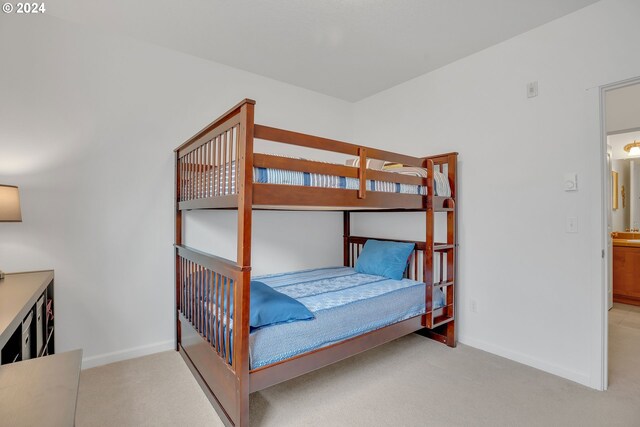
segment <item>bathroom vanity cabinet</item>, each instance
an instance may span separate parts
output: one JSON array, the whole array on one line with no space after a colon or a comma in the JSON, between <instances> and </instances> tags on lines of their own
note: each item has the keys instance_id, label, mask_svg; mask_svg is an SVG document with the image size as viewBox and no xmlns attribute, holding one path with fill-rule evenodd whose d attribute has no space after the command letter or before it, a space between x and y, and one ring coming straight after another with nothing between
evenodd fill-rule
<instances>
[{"instance_id":1,"label":"bathroom vanity cabinet","mask_svg":"<svg viewBox=\"0 0 640 427\"><path fill-rule=\"evenodd\" d=\"M640 306L640 239L614 238L613 241L613 301L615 302L636 305Z\"/></svg>"}]
</instances>

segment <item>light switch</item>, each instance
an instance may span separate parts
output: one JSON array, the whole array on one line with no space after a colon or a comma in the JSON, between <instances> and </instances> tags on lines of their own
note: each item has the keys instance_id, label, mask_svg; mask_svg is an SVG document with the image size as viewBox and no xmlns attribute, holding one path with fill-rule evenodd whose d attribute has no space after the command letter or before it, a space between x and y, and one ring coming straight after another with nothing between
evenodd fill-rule
<instances>
[{"instance_id":1,"label":"light switch","mask_svg":"<svg viewBox=\"0 0 640 427\"><path fill-rule=\"evenodd\" d=\"M565 191L577 191L578 189L577 178L577 174L575 173L565 173L563 182L563 186Z\"/></svg>"},{"instance_id":2,"label":"light switch","mask_svg":"<svg viewBox=\"0 0 640 427\"><path fill-rule=\"evenodd\" d=\"M576 217L567 217L566 220L566 232L569 233L578 233L578 218Z\"/></svg>"}]
</instances>

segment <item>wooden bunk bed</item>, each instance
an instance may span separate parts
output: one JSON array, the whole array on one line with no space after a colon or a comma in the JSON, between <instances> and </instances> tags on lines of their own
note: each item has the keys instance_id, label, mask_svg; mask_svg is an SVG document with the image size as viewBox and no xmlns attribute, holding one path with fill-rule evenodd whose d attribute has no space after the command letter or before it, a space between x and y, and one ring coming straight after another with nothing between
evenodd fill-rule
<instances>
[{"instance_id":1,"label":"wooden bunk bed","mask_svg":"<svg viewBox=\"0 0 640 427\"><path fill-rule=\"evenodd\" d=\"M249 424L249 394L335 362L413 332L417 332L452 347L456 345L454 311L456 256L456 152L419 158L260 125L254 123L254 101L245 99L175 150L176 197L175 202L175 254L176 336L177 348L226 425L245 426ZM421 314L345 340L254 369L250 365L250 328L249 324L252 228L252 211L257 209L312 210L344 211L344 266L353 267L368 237L351 236L351 212L425 211L426 231L425 240L416 242L404 276L425 283L425 307ZM232 209L238 211L237 260L233 261L202 252L183 245L183 212L196 209ZM323 174L358 179L357 189L327 188L254 182L254 167ZM339 153L359 158L359 166L354 167L258 153L254 153L254 139L258 139ZM377 159L413 167L427 168L427 177L408 176L387 171L367 169L367 159ZM367 190L367 179L426 187L426 195L371 191ZM447 242L434 242L435 212L446 212ZM434 171L440 171L448 177L451 195L439 196L434 194ZM441 289L446 298L443 307L434 309L433 289Z\"/></svg>"}]
</instances>

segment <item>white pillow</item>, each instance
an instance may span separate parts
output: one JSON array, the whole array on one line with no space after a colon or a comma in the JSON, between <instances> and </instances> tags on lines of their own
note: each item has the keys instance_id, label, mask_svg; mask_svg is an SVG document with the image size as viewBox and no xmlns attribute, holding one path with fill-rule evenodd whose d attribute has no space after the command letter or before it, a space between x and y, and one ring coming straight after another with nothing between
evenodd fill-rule
<instances>
[{"instance_id":1,"label":"white pillow","mask_svg":"<svg viewBox=\"0 0 640 427\"><path fill-rule=\"evenodd\" d=\"M366 164L367 169L378 170L382 170L386 162L381 160L371 159L367 159L367 166ZM347 159L346 161L346 165L349 166L355 167L359 167L360 163L360 158L355 158L353 159Z\"/></svg>"}]
</instances>

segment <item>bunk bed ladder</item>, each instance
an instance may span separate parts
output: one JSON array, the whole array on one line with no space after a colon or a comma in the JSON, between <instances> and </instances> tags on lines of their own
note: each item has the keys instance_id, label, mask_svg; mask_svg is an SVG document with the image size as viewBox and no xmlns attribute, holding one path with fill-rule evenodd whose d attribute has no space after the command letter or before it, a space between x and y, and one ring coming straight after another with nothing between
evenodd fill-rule
<instances>
[{"instance_id":1,"label":"bunk bed ladder","mask_svg":"<svg viewBox=\"0 0 640 427\"><path fill-rule=\"evenodd\" d=\"M424 325L427 329L423 331L424 335L444 343L452 347L456 346L455 333L455 281L457 241L456 236L456 214L455 187L451 187L451 197L441 198L440 203L435 203L436 197L431 197L431 202L427 208L426 218L427 224L427 250L425 251L424 278L426 285L427 304ZM435 242L435 218L433 214L437 212L446 213L447 235L446 242ZM442 291L445 296L445 305L438 309L433 309L433 289ZM450 182L455 183L456 158L448 160ZM429 183L433 183L433 175L434 163L431 159L427 160L428 177ZM429 188L430 195L433 189Z\"/></svg>"}]
</instances>

